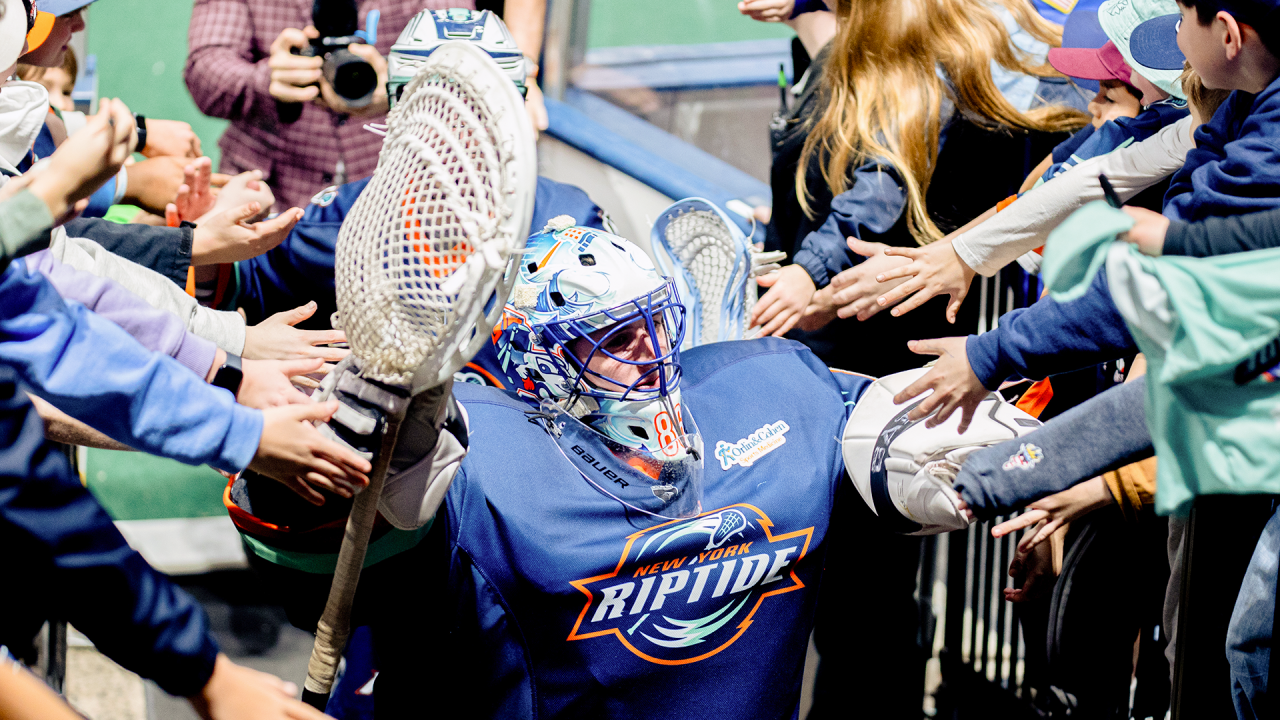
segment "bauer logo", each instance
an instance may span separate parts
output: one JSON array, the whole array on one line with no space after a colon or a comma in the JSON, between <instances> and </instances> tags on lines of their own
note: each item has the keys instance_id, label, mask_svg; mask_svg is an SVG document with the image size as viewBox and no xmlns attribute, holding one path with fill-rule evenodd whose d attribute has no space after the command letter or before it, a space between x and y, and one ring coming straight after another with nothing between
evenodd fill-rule
<instances>
[{"instance_id":1,"label":"bauer logo","mask_svg":"<svg viewBox=\"0 0 1280 720\"><path fill-rule=\"evenodd\" d=\"M617 566L609 573L571 582L587 599L567 641L618 642L639 657L662 666L695 663L723 651L750 630L757 612L769 612L769 603L783 602L777 596L806 587L793 571L797 563L806 556L814 527L783 533L774 531L773 524L761 510L748 504L738 504L687 520L672 521L628 536Z\"/></svg>"},{"instance_id":2,"label":"bauer logo","mask_svg":"<svg viewBox=\"0 0 1280 720\"><path fill-rule=\"evenodd\" d=\"M785 421L780 420L774 423L765 425L746 437L733 443L718 441L715 452L723 470L728 470L734 465L749 467L756 461L785 443L785 434L790 428Z\"/></svg>"},{"instance_id":3,"label":"bauer logo","mask_svg":"<svg viewBox=\"0 0 1280 720\"><path fill-rule=\"evenodd\" d=\"M1010 456L1008 460L1002 465L1002 469L1008 471L1015 469L1028 470L1034 468L1036 464L1044 458L1044 451L1035 445L1030 443L1021 443L1018 452Z\"/></svg>"}]
</instances>

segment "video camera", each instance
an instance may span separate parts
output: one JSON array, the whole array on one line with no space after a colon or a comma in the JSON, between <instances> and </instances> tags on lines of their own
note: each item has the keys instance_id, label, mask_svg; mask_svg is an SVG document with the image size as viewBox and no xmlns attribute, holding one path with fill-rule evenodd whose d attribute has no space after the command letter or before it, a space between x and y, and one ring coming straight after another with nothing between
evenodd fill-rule
<instances>
[{"instance_id":1,"label":"video camera","mask_svg":"<svg viewBox=\"0 0 1280 720\"><path fill-rule=\"evenodd\" d=\"M314 0L312 22L320 37L311 40L310 45L294 53L306 56L323 58L322 74L337 95L353 108L364 108L372 102L378 83L377 73L372 65L349 50L350 45L372 42L358 33L358 15L356 0ZM277 107L281 122L288 124L299 120L303 104L278 102Z\"/></svg>"}]
</instances>

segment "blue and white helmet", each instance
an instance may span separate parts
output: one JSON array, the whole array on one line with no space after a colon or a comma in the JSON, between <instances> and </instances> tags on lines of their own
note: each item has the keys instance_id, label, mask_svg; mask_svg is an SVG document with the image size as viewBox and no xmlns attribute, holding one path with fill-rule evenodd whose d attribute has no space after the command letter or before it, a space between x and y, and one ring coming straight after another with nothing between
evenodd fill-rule
<instances>
[{"instance_id":1,"label":"blue and white helmet","mask_svg":"<svg viewBox=\"0 0 1280 720\"><path fill-rule=\"evenodd\" d=\"M572 218L555 218L542 233L529 237L519 275L494 338L500 364L513 390L532 402L569 400L585 404L586 412L576 411L588 425L615 441L629 447L674 453L670 441L683 433L679 405L679 347L685 331L685 311L673 281L660 275L642 250L623 238L591 228L568 226ZM639 366L640 378L630 382L587 369L598 354L624 366ZM641 363L620 357L613 352L629 341L649 342L652 358Z\"/></svg>"},{"instance_id":2,"label":"blue and white helmet","mask_svg":"<svg viewBox=\"0 0 1280 720\"><path fill-rule=\"evenodd\" d=\"M403 89L423 65L427 57L446 42L460 40L472 42L491 56L505 74L512 80L523 95L526 91L526 79L533 65L525 58L506 25L499 16L488 10L481 11L453 8L442 10L425 10L417 14L408 24L393 45L388 60L388 75L387 94L390 104L394 107Z\"/></svg>"}]
</instances>

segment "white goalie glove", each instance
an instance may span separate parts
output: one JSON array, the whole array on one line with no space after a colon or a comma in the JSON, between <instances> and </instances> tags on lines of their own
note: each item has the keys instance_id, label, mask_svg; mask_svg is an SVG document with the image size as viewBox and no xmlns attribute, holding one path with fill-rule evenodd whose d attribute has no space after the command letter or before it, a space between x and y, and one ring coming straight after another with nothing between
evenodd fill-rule
<instances>
[{"instance_id":1,"label":"white goalie glove","mask_svg":"<svg viewBox=\"0 0 1280 720\"><path fill-rule=\"evenodd\" d=\"M923 368L882 377L862 395L850 416L843 433L842 448L846 470L864 501L889 529L903 534L927 535L965 529L970 522L959 508L960 498L951 485L963 463L973 451L1024 435L1039 426L1041 422L992 393L979 404L970 427L963 435L958 432L960 413L935 428L926 427L924 420L910 421L907 415L918 402L895 405L892 397L928 371Z\"/></svg>"}]
</instances>

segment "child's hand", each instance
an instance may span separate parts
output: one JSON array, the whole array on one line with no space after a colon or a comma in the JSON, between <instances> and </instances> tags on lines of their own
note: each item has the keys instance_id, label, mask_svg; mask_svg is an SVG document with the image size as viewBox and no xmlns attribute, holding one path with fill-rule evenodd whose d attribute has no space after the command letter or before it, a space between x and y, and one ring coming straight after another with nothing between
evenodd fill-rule
<instances>
[{"instance_id":1,"label":"child's hand","mask_svg":"<svg viewBox=\"0 0 1280 720\"><path fill-rule=\"evenodd\" d=\"M1121 240L1135 244L1142 253L1150 256L1157 257L1161 255L1170 220L1161 214L1142 208L1130 206L1125 206L1121 209L1136 221L1134 226L1117 238Z\"/></svg>"},{"instance_id":2,"label":"child's hand","mask_svg":"<svg viewBox=\"0 0 1280 720\"><path fill-rule=\"evenodd\" d=\"M797 326L805 332L814 332L824 327L837 317L837 310L832 300L832 285L828 286L814 293L809 303L803 312Z\"/></svg>"},{"instance_id":3,"label":"child's hand","mask_svg":"<svg viewBox=\"0 0 1280 720\"><path fill-rule=\"evenodd\" d=\"M761 328L756 337L762 337L772 335L781 337L791 330L798 322L816 290L815 284L805 269L797 265L789 265L776 272L756 278L758 284L769 289L753 308L749 328Z\"/></svg>"},{"instance_id":4,"label":"child's hand","mask_svg":"<svg viewBox=\"0 0 1280 720\"><path fill-rule=\"evenodd\" d=\"M118 172L129 155L136 141L134 120L127 107L118 100L102 100L100 111L90 119L82 130L66 140L30 182L30 191L45 202L54 218L63 219L78 201L87 198Z\"/></svg>"},{"instance_id":5,"label":"child's hand","mask_svg":"<svg viewBox=\"0 0 1280 720\"><path fill-rule=\"evenodd\" d=\"M175 202L185 178L185 168L188 163L184 158L160 156L141 161L130 165L128 171L129 180L125 199L127 203L136 205L154 214L163 215L168 204Z\"/></svg>"},{"instance_id":6,"label":"child's hand","mask_svg":"<svg viewBox=\"0 0 1280 720\"><path fill-rule=\"evenodd\" d=\"M790 19L794 6L794 0L742 0L737 6L741 14L746 15L757 21L768 22L782 22Z\"/></svg>"},{"instance_id":7,"label":"child's hand","mask_svg":"<svg viewBox=\"0 0 1280 720\"><path fill-rule=\"evenodd\" d=\"M203 720L320 720L330 717L294 698L297 687L272 675L233 663L224 654L218 654L212 675L203 690L187 699Z\"/></svg>"},{"instance_id":8,"label":"child's hand","mask_svg":"<svg viewBox=\"0 0 1280 720\"><path fill-rule=\"evenodd\" d=\"M934 391L909 413L909 419L916 421L932 415L926 422L926 427L935 427L948 419L957 408L962 410L959 432L964 433L968 428L978 405L989 392L980 382L972 370L967 358L965 337L952 337L928 340L917 340L907 343L914 353L939 356L938 361L926 374L893 397L894 403L901 405L929 390Z\"/></svg>"},{"instance_id":9,"label":"child's hand","mask_svg":"<svg viewBox=\"0 0 1280 720\"><path fill-rule=\"evenodd\" d=\"M945 238L919 248L890 247L884 251L886 255L910 258L913 262L881 274L877 278L881 283L903 278L910 278L876 300L880 309L897 304L890 313L897 317L917 308L934 297L945 294L951 297L945 314L950 323L955 323L960 308L976 274L957 254L950 240Z\"/></svg>"},{"instance_id":10,"label":"child's hand","mask_svg":"<svg viewBox=\"0 0 1280 720\"><path fill-rule=\"evenodd\" d=\"M257 256L279 245L302 215L302 210L295 208L289 209L272 219L251 224L247 221L258 215L262 209L258 203L253 203L207 215L197 226L193 234L191 265L198 266L243 261Z\"/></svg>"},{"instance_id":11,"label":"child's hand","mask_svg":"<svg viewBox=\"0 0 1280 720\"><path fill-rule=\"evenodd\" d=\"M178 121L154 118L147 118L147 145L142 150L142 154L147 157L171 156L195 159L201 157L201 145L199 137L195 134L189 123Z\"/></svg>"},{"instance_id":12,"label":"child's hand","mask_svg":"<svg viewBox=\"0 0 1280 720\"><path fill-rule=\"evenodd\" d=\"M279 481L313 505L323 505L324 499L317 487L348 499L369 482L366 474L371 470L370 463L352 451L324 437L313 424L328 421L338 408L338 401L332 400L324 403L288 405L262 410L264 423L260 443L250 468Z\"/></svg>"},{"instance_id":13,"label":"child's hand","mask_svg":"<svg viewBox=\"0 0 1280 720\"><path fill-rule=\"evenodd\" d=\"M318 358L328 363L337 363L349 354L349 349L324 346L347 341L342 330L305 330L293 327L314 315L317 305L312 301L303 306L274 314L257 325L247 327L243 358L248 359L275 360L290 360L306 358Z\"/></svg>"},{"instance_id":14,"label":"child's hand","mask_svg":"<svg viewBox=\"0 0 1280 720\"><path fill-rule=\"evenodd\" d=\"M212 190L210 182L212 173L211 169L212 163L208 157L201 157L185 166L183 184L179 186L173 205L179 219L194 222L209 212L214 207L217 197Z\"/></svg>"},{"instance_id":15,"label":"child's hand","mask_svg":"<svg viewBox=\"0 0 1280 720\"><path fill-rule=\"evenodd\" d=\"M251 218L252 222L262 219L275 203L275 198L269 186L262 180L263 174L261 170L252 170L238 174L226 180L216 197L216 201L209 213L215 213L245 205L256 201L262 209L262 217Z\"/></svg>"},{"instance_id":16,"label":"child's hand","mask_svg":"<svg viewBox=\"0 0 1280 720\"><path fill-rule=\"evenodd\" d=\"M1056 575L1053 565L1053 552L1050 544L1036 544L1025 550L1021 546L1017 549L1008 569L1008 575L1015 579L1016 587L1003 589L1004 600L1011 602L1025 602L1045 597L1052 589L1056 581Z\"/></svg>"},{"instance_id":17,"label":"child's hand","mask_svg":"<svg viewBox=\"0 0 1280 720\"><path fill-rule=\"evenodd\" d=\"M878 312L879 308L875 306L874 299L886 288L875 280L876 274L898 267L904 261L886 256L883 251L890 247L884 244L863 241L850 236L847 241L850 250L868 259L834 276L829 285L832 290L832 300L837 309L837 317L846 318L857 316L859 320L865 320Z\"/></svg>"},{"instance_id":18,"label":"child's hand","mask_svg":"<svg viewBox=\"0 0 1280 720\"><path fill-rule=\"evenodd\" d=\"M1029 504L1025 512L992 528L992 536L997 538L1033 525L1037 525L1035 530L1026 534L1018 546L1019 551L1025 553L1048 539L1053 533L1064 525L1115 501L1102 477L1096 477L1072 487Z\"/></svg>"}]
</instances>

